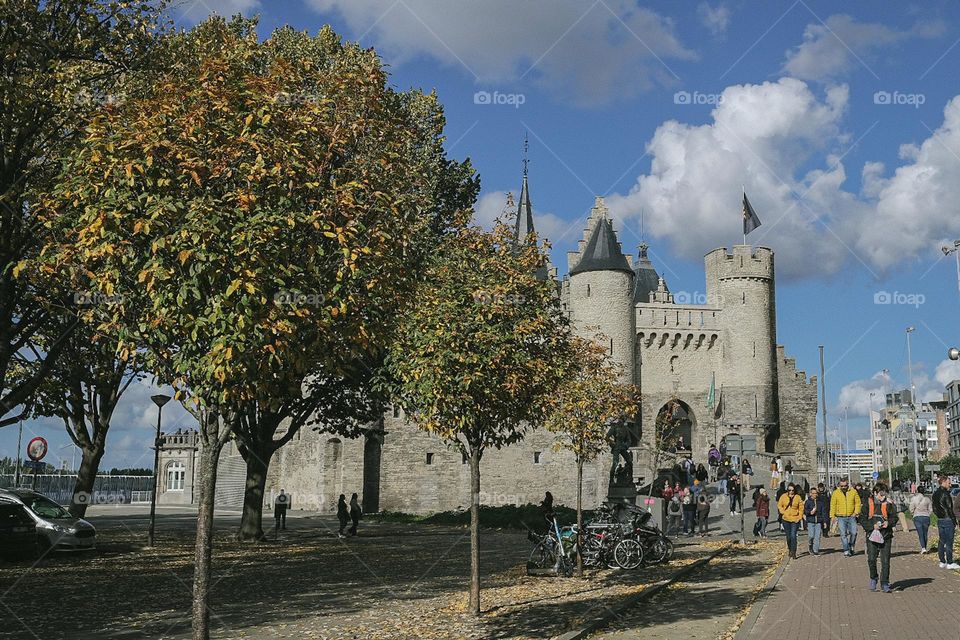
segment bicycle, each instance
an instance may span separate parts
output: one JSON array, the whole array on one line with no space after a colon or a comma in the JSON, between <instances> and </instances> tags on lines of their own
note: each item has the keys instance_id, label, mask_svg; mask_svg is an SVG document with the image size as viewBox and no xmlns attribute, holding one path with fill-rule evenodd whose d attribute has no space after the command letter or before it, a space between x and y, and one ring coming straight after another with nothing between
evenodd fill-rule
<instances>
[{"instance_id":1,"label":"bicycle","mask_svg":"<svg viewBox=\"0 0 960 640\"><path fill-rule=\"evenodd\" d=\"M531 568L540 571L554 570L556 574L568 577L573 574L573 567L567 547L576 548L576 535L573 528L567 527L561 530L555 518L550 522L551 528L547 533L541 536L530 531L527 538L535 543L528 560L528 572Z\"/></svg>"}]
</instances>

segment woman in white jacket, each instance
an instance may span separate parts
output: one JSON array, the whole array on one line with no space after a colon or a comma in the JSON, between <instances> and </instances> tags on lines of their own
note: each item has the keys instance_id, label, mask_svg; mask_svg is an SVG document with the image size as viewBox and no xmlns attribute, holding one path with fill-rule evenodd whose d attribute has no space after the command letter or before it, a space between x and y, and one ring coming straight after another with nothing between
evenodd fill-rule
<instances>
[{"instance_id":1,"label":"woman in white jacket","mask_svg":"<svg viewBox=\"0 0 960 640\"><path fill-rule=\"evenodd\" d=\"M911 512L919 540L921 554L927 553L928 536L928 532L931 520L932 507L932 501L925 493L923 487L918 487L916 493L911 499L909 503L909 508Z\"/></svg>"}]
</instances>

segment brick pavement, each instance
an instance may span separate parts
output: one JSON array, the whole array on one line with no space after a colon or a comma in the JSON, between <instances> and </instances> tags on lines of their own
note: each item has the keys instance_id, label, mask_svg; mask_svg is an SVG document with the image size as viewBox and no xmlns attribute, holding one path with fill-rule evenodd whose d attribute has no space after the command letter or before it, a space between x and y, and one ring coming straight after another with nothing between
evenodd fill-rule
<instances>
[{"instance_id":1,"label":"brick pavement","mask_svg":"<svg viewBox=\"0 0 960 640\"><path fill-rule=\"evenodd\" d=\"M751 627L744 627L736 638L755 640L906 640L915 638L960 639L960 623L956 614L960 609L960 573L938 569L935 553L919 556L916 535L912 532L898 532L895 538L891 566L891 584L894 590L891 594L868 591L869 576L864 549L863 531L859 530L855 557L846 558L841 554L839 537L827 538L818 557L808 555L806 535L801 533L799 543L800 557L789 563L770 595L757 603L761 613Z\"/></svg>"}]
</instances>

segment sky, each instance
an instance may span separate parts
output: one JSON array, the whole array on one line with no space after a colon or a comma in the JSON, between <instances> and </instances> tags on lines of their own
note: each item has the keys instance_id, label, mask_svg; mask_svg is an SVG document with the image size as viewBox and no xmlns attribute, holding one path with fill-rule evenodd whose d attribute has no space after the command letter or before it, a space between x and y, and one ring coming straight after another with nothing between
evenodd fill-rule
<instances>
[{"instance_id":1,"label":"sky","mask_svg":"<svg viewBox=\"0 0 960 640\"><path fill-rule=\"evenodd\" d=\"M551 243L553 260L562 275L596 196L605 197L625 252L635 254L642 237L650 244L650 257L674 293L695 301L704 294L703 254L741 241L741 191L745 189L762 223L747 242L772 248L776 254L778 340L809 375L819 375L818 345L825 346L827 408L831 439L849 433L849 440L868 436L869 393L910 387L907 327L912 326L912 377L921 399L939 399L946 383L960 377L960 364L946 360L947 347L960 345L958 265L940 250L960 237L960 90L954 74L960 60L960 5L945 0L916 3L703 0L637 2L625 0L180 0L169 11L176 24L186 29L213 13L259 15L262 38L284 23L314 33L327 23L345 38L378 50L397 89L435 90L446 109L448 154L471 159L482 179L475 217L487 226L503 211L507 192L519 193L525 135L529 141L529 180L537 228ZM103 466L152 466L150 447L156 416L150 380L132 387L118 407ZM24 441L37 434L51 440L51 454L70 458L72 449L59 421L25 422ZM193 419L173 402L164 409L164 427L190 427ZM14 454L18 428L0 429L0 457Z\"/></svg>"}]
</instances>

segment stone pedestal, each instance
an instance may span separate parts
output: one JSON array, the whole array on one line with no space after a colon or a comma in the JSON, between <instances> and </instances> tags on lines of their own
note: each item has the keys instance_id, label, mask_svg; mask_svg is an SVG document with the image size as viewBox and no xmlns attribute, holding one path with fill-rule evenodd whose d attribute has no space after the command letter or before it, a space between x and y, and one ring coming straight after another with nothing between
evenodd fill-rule
<instances>
[{"instance_id":1,"label":"stone pedestal","mask_svg":"<svg viewBox=\"0 0 960 640\"><path fill-rule=\"evenodd\" d=\"M635 486L629 486L625 487L621 486L611 486L608 488L607 501L611 503L619 503L635 505L637 498L637 492Z\"/></svg>"}]
</instances>

